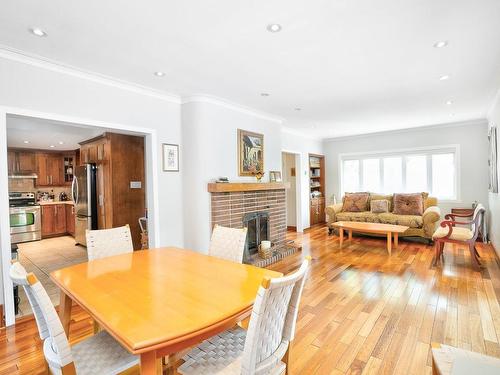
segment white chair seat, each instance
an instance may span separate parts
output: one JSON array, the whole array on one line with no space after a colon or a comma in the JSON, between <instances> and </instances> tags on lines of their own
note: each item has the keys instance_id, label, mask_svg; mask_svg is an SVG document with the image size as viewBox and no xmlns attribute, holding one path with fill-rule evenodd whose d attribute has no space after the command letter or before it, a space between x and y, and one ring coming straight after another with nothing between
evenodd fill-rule
<instances>
[{"instance_id":1,"label":"white chair seat","mask_svg":"<svg viewBox=\"0 0 500 375\"><path fill-rule=\"evenodd\" d=\"M106 331L102 331L97 334L86 339L72 346L71 351L76 369L78 375L93 375L97 374L104 375L115 375L132 367L139 364L139 358L131 354L127 351L112 337ZM50 337L44 341L44 353L48 362L53 361L57 363L57 358L51 346L52 341Z\"/></svg>"},{"instance_id":2,"label":"white chair seat","mask_svg":"<svg viewBox=\"0 0 500 375\"><path fill-rule=\"evenodd\" d=\"M465 241L469 240L474 236L474 232L467 228L459 227L453 227L452 233L451 234L449 238L453 240ZM433 239L440 238L447 236L447 235L449 231L449 227L444 228L440 226L435 232L433 236Z\"/></svg>"},{"instance_id":3,"label":"white chair seat","mask_svg":"<svg viewBox=\"0 0 500 375\"><path fill-rule=\"evenodd\" d=\"M185 375L205 374L222 375L237 375L241 374L241 363L246 337L246 331L239 327L234 327L217 335L212 337L190 351L183 359L186 362L177 369L179 373ZM273 370L269 372L269 375L280 375L284 373L286 366L282 361Z\"/></svg>"}]
</instances>

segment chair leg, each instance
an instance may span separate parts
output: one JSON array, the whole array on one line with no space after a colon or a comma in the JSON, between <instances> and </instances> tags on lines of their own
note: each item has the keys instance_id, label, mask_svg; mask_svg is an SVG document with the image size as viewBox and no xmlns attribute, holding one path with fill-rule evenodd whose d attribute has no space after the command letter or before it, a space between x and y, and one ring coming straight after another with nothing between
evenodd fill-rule
<instances>
[{"instance_id":1,"label":"chair leg","mask_svg":"<svg viewBox=\"0 0 500 375\"><path fill-rule=\"evenodd\" d=\"M440 254L441 258L443 261L444 263L444 248L445 244L446 243L442 242L440 244Z\"/></svg>"},{"instance_id":2,"label":"chair leg","mask_svg":"<svg viewBox=\"0 0 500 375\"><path fill-rule=\"evenodd\" d=\"M438 260L440 256L440 243L439 241L435 241L435 247L434 245L435 251L435 255L433 260L432 267L435 267L437 264Z\"/></svg>"},{"instance_id":3,"label":"chair leg","mask_svg":"<svg viewBox=\"0 0 500 375\"><path fill-rule=\"evenodd\" d=\"M475 253L478 258L481 258L480 254L479 254L475 245L474 244L474 249Z\"/></svg>"},{"instance_id":4,"label":"chair leg","mask_svg":"<svg viewBox=\"0 0 500 375\"><path fill-rule=\"evenodd\" d=\"M469 245L469 249L473 266L476 270L480 270L480 263L475 253L475 247L473 243L470 243Z\"/></svg>"}]
</instances>

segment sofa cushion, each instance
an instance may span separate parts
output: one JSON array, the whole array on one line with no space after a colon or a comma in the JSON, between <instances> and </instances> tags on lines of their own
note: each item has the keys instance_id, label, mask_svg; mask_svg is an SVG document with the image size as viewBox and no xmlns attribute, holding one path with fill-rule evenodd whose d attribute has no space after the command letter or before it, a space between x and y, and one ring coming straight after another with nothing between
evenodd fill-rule
<instances>
[{"instance_id":1,"label":"sofa cushion","mask_svg":"<svg viewBox=\"0 0 500 375\"><path fill-rule=\"evenodd\" d=\"M363 193L346 193L344 199L343 205L342 212L362 212L368 210L368 205L369 193Z\"/></svg>"},{"instance_id":2,"label":"sofa cushion","mask_svg":"<svg viewBox=\"0 0 500 375\"><path fill-rule=\"evenodd\" d=\"M336 215L336 219L339 221L344 221L365 222L370 222L379 223L379 214L376 214L369 211L366 211L362 212L341 212Z\"/></svg>"},{"instance_id":3,"label":"sofa cushion","mask_svg":"<svg viewBox=\"0 0 500 375\"><path fill-rule=\"evenodd\" d=\"M400 215L392 213L382 213L378 215L381 223L399 225L407 226L411 228L422 228L423 224L423 220L422 216L416 215Z\"/></svg>"},{"instance_id":4,"label":"sofa cushion","mask_svg":"<svg viewBox=\"0 0 500 375\"><path fill-rule=\"evenodd\" d=\"M413 194L394 194L394 206L393 213L399 215L423 215L423 204L424 200L421 193L415 193Z\"/></svg>"},{"instance_id":5,"label":"sofa cushion","mask_svg":"<svg viewBox=\"0 0 500 375\"><path fill-rule=\"evenodd\" d=\"M387 195L375 193L370 193L370 201L377 200L387 200L389 203L389 207L388 211L391 212L393 209L393 194L389 194Z\"/></svg>"},{"instance_id":6,"label":"sofa cushion","mask_svg":"<svg viewBox=\"0 0 500 375\"><path fill-rule=\"evenodd\" d=\"M372 213L382 213L389 212L389 201L384 199L378 200L372 200L374 199L370 200L370 209Z\"/></svg>"},{"instance_id":7,"label":"sofa cushion","mask_svg":"<svg viewBox=\"0 0 500 375\"><path fill-rule=\"evenodd\" d=\"M465 241L470 240L473 236L474 234L470 229L461 227L454 227L452 231L452 233L449 238L453 240ZM449 231L449 227L444 228L440 226L439 226L435 232L433 236L434 239L439 238L446 237Z\"/></svg>"}]
</instances>

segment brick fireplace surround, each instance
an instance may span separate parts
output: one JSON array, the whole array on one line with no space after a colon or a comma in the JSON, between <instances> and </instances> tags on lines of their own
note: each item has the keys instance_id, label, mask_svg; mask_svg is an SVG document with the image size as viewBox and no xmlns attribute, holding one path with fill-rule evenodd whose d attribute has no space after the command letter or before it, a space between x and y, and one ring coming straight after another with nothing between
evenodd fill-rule
<instances>
[{"instance_id":1,"label":"brick fireplace surround","mask_svg":"<svg viewBox=\"0 0 500 375\"><path fill-rule=\"evenodd\" d=\"M249 213L266 212L269 214L269 239L272 243L274 254L272 258L265 260L255 255L245 261L254 265L265 266L274 262L296 251L294 247L287 246L286 241L286 191L287 185L282 183L209 183L208 190L211 194L211 220L212 228L217 224L228 227L237 228L242 228L244 216Z\"/></svg>"}]
</instances>

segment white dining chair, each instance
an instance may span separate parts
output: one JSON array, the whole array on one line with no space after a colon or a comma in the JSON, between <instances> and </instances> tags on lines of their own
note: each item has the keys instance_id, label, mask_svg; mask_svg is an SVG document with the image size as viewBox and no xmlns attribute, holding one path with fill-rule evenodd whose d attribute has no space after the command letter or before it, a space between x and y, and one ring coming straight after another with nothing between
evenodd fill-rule
<instances>
[{"instance_id":1,"label":"white dining chair","mask_svg":"<svg viewBox=\"0 0 500 375\"><path fill-rule=\"evenodd\" d=\"M110 229L94 230L86 230L88 260L90 261L116 255L133 252L133 246L129 224L124 226Z\"/></svg>"},{"instance_id":2,"label":"white dining chair","mask_svg":"<svg viewBox=\"0 0 500 375\"><path fill-rule=\"evenodd\" d=\"M102 332L83 340L70 347L69 343L60 320L52 303L45 289L32 272L28 274L24 268L18 261L11 265L10 272L10 277L15 285L21 285L24 289L33 311L38 328L40 337L43 341L43 352L51 373L57 375L93 375L97 374L108 375L114 375L138 365L139 361L138 357L129 353L121 346L106 332Z\"/></svg>"},{"instance_id":3,"label":"white dining chair","mask_svg":"<svg viewBox=\"0 0 500 375\"><path fill-rule=\"evenodd\" d=\"M185 362L178 368L178 372L185 375L208 374L230 375L228 374L255 375L259 374L274 375L285 374L287 370L289 346L294 337L296 322L300 299L305 280L305 276L310 263L310 257L307 257L296 272L280 278L264 279L262 284L258 291L249 322L248 331L238 326L232 328L207 340L192 350L183 358Z\"/></svg>"},{"instance_id":4,"label":"white dining chair","mask_svg":"<svg viewBox=\"0 0 500 375\"><path fill-rule=\"evenodd\" d=\"M232 261L239 263L243 263L243 256L247 233L247 228L230 228L218 225L215 225L212 234L209 249L209 255L212 256Z\"/></svg>"}]
</instances>

